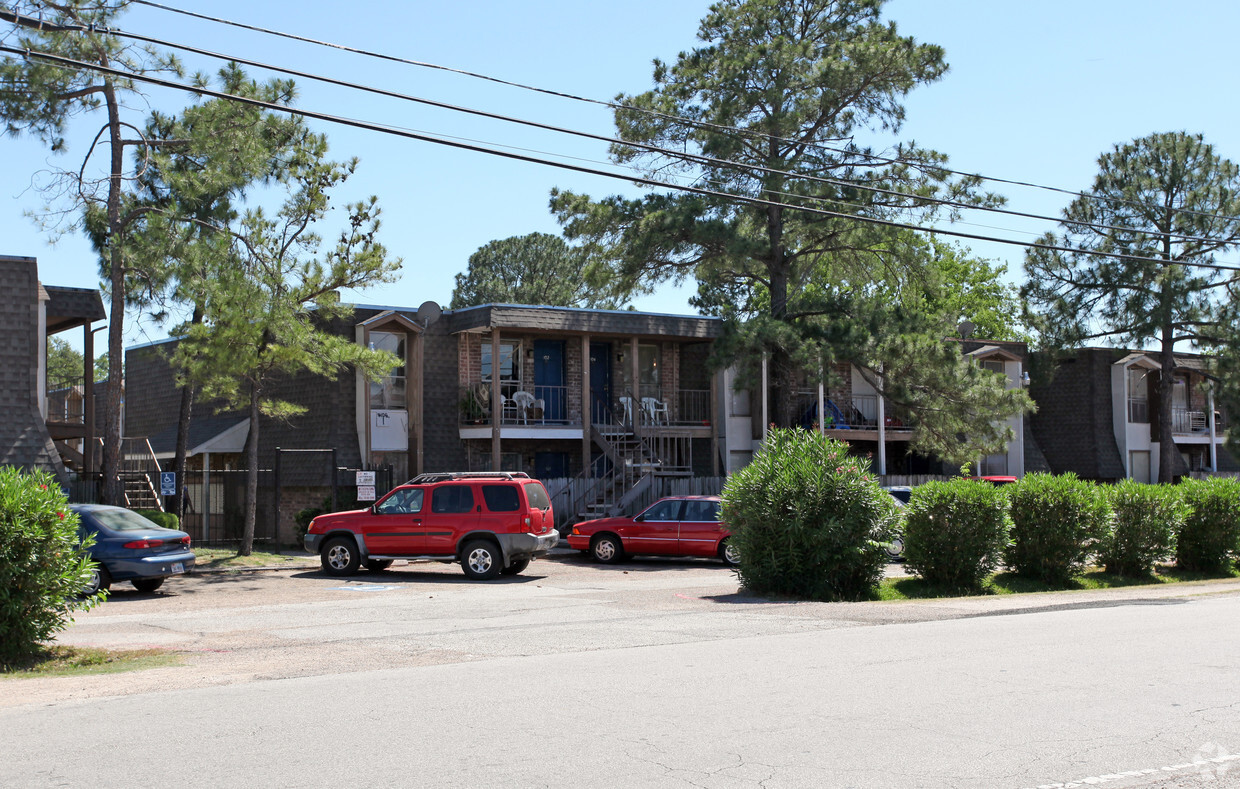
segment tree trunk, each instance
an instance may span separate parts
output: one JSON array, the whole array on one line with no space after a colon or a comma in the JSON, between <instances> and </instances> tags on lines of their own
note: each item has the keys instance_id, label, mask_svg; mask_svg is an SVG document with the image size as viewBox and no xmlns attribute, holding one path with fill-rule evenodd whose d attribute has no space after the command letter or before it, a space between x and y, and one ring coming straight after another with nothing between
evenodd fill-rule
<instances>
[{"instance_id":1,"label":"tree trunk","mask_svg":"<svg viewBox=\"0 0 1240 789\"><path fill-rule=\"evenodd\" d=\"M249 410L250 424L246 448L247 462L246 495L243 539L239 553L243 556L249 556L253 549L256 519L256 504L258 483L259 433L259 391L257 386L252 385Z\"/></svg>"},{"instance_id":2,"label":"tree trunk","mask_svg":"<svg viewBox=\"0 0 1240 789\"><path fill-rule=\"evenodd\" d=\"M108 343L109 365L108 389L106 394L104 449L102 466L103 486L103 499L105 503L121 506L125 504L124 488L120 476L121 445L122 439L123 367L124 363L123 328L125 305L124 265L120 235L120 205L123 169L123 150L118 101L111 81L105 81L104 93L107 107L110 147L110 173L106 208L108 232L104 254L108 255L110 296Z\"/></svg>"}]
</instances>

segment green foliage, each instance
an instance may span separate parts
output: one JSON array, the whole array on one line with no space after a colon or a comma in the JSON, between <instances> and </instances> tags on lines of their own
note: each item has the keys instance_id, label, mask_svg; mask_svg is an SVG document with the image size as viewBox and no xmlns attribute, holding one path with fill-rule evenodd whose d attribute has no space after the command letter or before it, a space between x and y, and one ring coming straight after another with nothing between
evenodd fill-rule
<instances>
[{"instance_id":1,"label":"green foliage","mask_svg":"<svg viewBox=\"0 0 1240 789\"><path fill-rule=\"evenodd\" d=\"M1082 572L1098 543L1108 532L1110 517L1109 507L1105 493L1095 485L1069 473L1061 475L1034 473L1005 488L1010 500L1010 512L1013 524L1006 562L1016 573L1054 583L1061 583Z\"/></svg>"},{"instance_id":2,"label":"green foliage","mask_svg":"<svg viewBox=\"0 0 1240 789\"><path fill-rule=\"evenodd\" d=\"M1240 549L1240 478L1210 478L1203 480L1186 480L1180 486L1186 511L1185 517L1178 536L1176 558L1178 567L1185 570L1213 572L1230 569Z\"/></svg>"},{"instance_id":3,"label":"green foliage","mask_svg":"<svg viewBox=\"0 0 1240 789\"><path fill-rule=\"evenodd\" d=\"M140 510L135 510L136 514L146 518L156 525L164 528L176 530L180 530L180 524L178 516L174 513L164 512L157 510L151 510L144 509Z\"/></svg>"},{"instance_id":4,"label":"green foliage","mask_svg":"<svg viewBox=\"0 0 1240 789\"><path fill-rule=\"evenodd\" d=\"M890 496L878 486L864 459L848 456L848 444L813 433L792 429L773 429L751 464L731 476L723 491L723 520L728 523L742 559L738 571L743 585L752 592L815 600L852 600L872 597L887 564L882 544L888 540L897 510Z\"/></svg>"},{"instance_id":5,"label":"green foliage","mask_svg":"<svg viewBox=\"0 0 1240 789\"><path fill-rule=\"evenodd\" d=\"M483 246L470 256L467 271L456 275L455 285L450 306L454 309L491 303L502 303L616 309L619 303L609 296L606 288L588 284L585 278L586 258L582 249L571 247L559 237L544 233L532 234L493 241Z\"/></svg>"},{"instance_id":6,"label":"green foliage","mask_svg":"<svg viewBox=\"0 0 1240 789\"><path fill-rule=\"evenodd\" d=\"M1011 522L1008 513L1007 499L1002 490L992 485L964 479L956 479L946 482L929 482L913 489L908 505L904 509L904 553L907 566L929 583L953 589L978 590L1000 562L1007 544Z\"/></svg>"},{"instance_id":7,"label":"green foliage","mask_svg":"<svg viewBox=\"0 0 1240 789\"><path fill-rule=\"evenodd\" d=\"M87 610L98 602L98 598L76 599L90 575L92 563L78 545L78 517L68 509L67 500L50 474L43 472L27 473L12 467L0 467L0 666L9 666L32 654L40 644L65 627L75 609Z\"/></svg>"},{"instance_id":8,"label":"green foliage","mask_svg":"<svg viewBox=\"0 0 1240 789\"><path fill-rule=\"evenodd\" d=\"M337 505L333 510L330 496L325 497L319 506L301 509L294 515L295 529L299 539L304 538L307 532L311 521L319 515L329 512L336 512L357 509L362 506L356 497L356 488L347 487L338 490Z\"/></svg>"},{"instance_id":9,"label":"green foliage","mask_svg":"<svg viewBox=\"0 0 1240 789\"><path fill-rule=\"evenodd\" d=\"M1068 348L1105 338L1139 348L1156 342L1162 369L1158 391L1160 442L1159 482L1173 481L1178 458L1172 435L1172 385L1175 344L1191 342L1235 350L1240 344L1234 327L1236 315L1222 312L1235 281L1227 272L1183 264L1212 264L1218 255L1240 247L1240 166L1217 155L1201 135L1183 132L1157 133L1119 146L1099 157L1099 172L1090 191L1101 197L1081 196L1064 209L1061 235L1047 234L1038 243L1082 249L1072 253L1030 248L1025 259L1027 282L1022 291L1030 307L1029 320L1047 347ZM1224 388L1240 392L1240 379L1233 373L1224 377ZM1128 255L1132 258L1101 258L1094 252Z\"/></svg>"},{"instance_id":10,"label":"green foliage","mask_svg":"<svg viewBox=\"0 0 1240 789\"><path fill-rule=\"evenodd\" d=\"M856 221L855 216L909 220L911 214L930 219L944 198L971 205L999 203L998 196L978 193L978 179L951 180L941 168L947 157L915 146L897 146L897 157L914 164L882 164L848 140L865 127L897 133L904 118L903 97L916 86L937 81L947 69L942 48L904 37L882 18L882 0L723 0L711 6L698 31L700 45L669 64L655 61L654 89L638 96L620 96L613 159L665 179L677 175L728 195L658 193L635 199L552 192L552 207L570 240L581 240L590 261L588 280L612 282L625 296L691 278L699 283L698 307L723 317L729 336L715 347L720 366L769 357L776 424L789 427L799 421L794 392L825 363L845 360L866 369L890 399L916 413L915 449L961 458L997 451L1005 439L1002 429L989 427L1030 405L1024 394L971 375L955 354L940 349L975 293L982 302L988 274L939 268L935 248L896 229ZM888 363L914 378L901 389L894 374L879 380L876 371ZM953 279L971 283L966 287L941 287ZM893 298L893 289L908 289L906 298ZM846 216L815 215L823 208Z\"/></svg>"},{"instance_id":11,"label":"green foliage","mask_svg":"<svg viewBox=\"0 0 1240 789\"><path fill-rule=\"evenodd\" d=\"M1143 575L1151 572L1155 563L1171 554L1184 519L1184 510L1179 489L1173 486L1141 484L1128 479L1105 489L1113 517L1111 526L1099 545L1098 557L1109 573L1131 576Z\"/></svg>"}]
</instances>

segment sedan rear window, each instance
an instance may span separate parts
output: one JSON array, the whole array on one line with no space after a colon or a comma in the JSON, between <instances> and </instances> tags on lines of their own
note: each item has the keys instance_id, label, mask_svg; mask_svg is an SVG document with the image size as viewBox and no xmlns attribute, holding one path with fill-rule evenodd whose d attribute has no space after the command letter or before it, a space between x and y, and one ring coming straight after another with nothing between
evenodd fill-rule
<instances>
[{"instance_id":1,"label":"sedan rear window","mask_svg":"<svg viewBox=\"0 0 1240 789\"><path fill-rule=\"evenodd\" d=\"M720 506L719 502L707 500L690 500L685 502L685 512L681 520L692 522L717 522L719 518L719 512Z\"/></svg>"},{"instance_id":2,"label":"sedan rear window","mask_svg":"<svg viewBox=\"0 0 1240 789\"><path fill-rule=\"evenodd\" d=\"M118 508L119 509L101 509L89 511L89 515L100 525L112 531L134 531L160 528L157 524L132 511Z\"/></svg>"}]
</instances>

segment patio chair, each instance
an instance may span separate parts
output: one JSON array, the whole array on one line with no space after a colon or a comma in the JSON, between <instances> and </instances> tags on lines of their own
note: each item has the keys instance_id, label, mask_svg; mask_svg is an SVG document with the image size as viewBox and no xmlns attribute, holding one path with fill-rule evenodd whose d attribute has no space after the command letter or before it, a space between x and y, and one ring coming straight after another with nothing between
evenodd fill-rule
<instances>
[{"instance_id":1,"label":"patio chair","mask_svg":"<svg viewBox=\"0 0 1240 789\"><path fill-rule=\"evenodd\" d=\"M529 413L536 400L531 393L524 391L515 391L512 397L516 414L523 424L528 424Z\"/></svg>"},{"instance_id":2,"label":"patio chair","mask_svg":"<svg viewBox=\"0 0 1240 789\"><path fill-rule=\"evenodd\" d=\"M668 423L668 408L666 403L661 401L654 397L643 397L641 400L643 411L650 422L657 425Z\"/></svg>"}]
</instances>

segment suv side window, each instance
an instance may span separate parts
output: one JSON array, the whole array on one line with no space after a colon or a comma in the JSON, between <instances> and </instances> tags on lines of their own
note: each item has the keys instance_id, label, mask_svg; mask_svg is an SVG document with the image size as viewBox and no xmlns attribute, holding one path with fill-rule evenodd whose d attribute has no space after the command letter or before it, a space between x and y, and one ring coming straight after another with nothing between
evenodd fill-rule
<instances>
[{"instance_id":1,"label":"suv side window","mask_svg":"<svg viewBox=\"0 0 1240 789\"><path fill-rule=\"evenodd\" d=\"M472 487L468 485L446 485L434 489L432 493L431 509L433 513L467 513L473 509L474 501Z\"/></svg>"},{"instance_id":2,"label":"suv side window","mask_svg":"<svg viewBox=\"0 0 1240 789\"><path fill-rule=\"evenodd\" d=\"M685 502L685 513L681 520L693 522L717 522L719 518L719 503L707 500L691 500Z\"/></svg>"},{"instance_id":3,"label":"suv side window","mask_svg":"<svg viewBox=\"0 0 1240 789\"><path fill-rule=\"evenodd\" d=\"M420 512L423 506L424 494L423 489L407 489L395 491L376 506L376 512L380 514L411 514Z\"/></svg>"},{"instance_id":4,"label":"suv side window","mask_svg":"<svg viewBox=\"0 0 1240 789\"><path fill-rule=\"evenodd\" d=\"M655 503L642 514L645 521L674 521L679 520L679 514L682 500L668 500Z\"/></svg>"},{"instance_id":5,"label":"suv side window","mask_svg":"<svg viewBox=\"0 0 1240 789\"><path fill-rule=\"evenodd\" d=\"M520 510L520 498L515 485L489 485L483 484L481 488L487 510L491 512L515 512Z\"/></svg>"}]
</instances>

